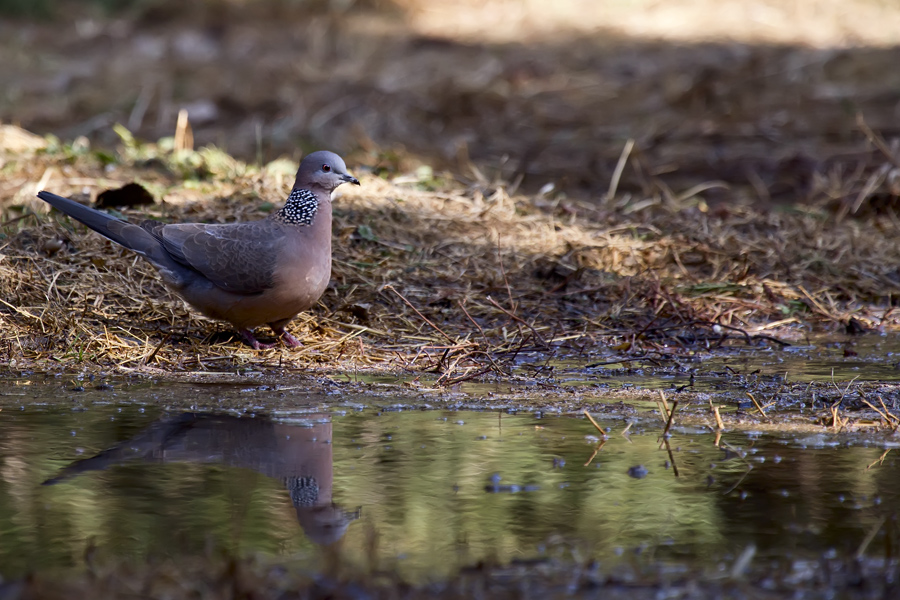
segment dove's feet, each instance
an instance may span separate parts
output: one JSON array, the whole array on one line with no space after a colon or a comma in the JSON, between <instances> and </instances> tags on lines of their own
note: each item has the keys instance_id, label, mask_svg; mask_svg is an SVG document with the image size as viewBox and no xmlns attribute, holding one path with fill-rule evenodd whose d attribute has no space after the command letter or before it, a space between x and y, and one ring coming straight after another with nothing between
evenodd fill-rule
<instances>
[{"instance_id":1,"label":"dove's feet","mask_svg":"<svg viewBox=\"0 0 900 600\"><path fill-rule=\"evenodd\" d=\"M244 341L255 350L269 349L275 346L275 343L270 344L259 342L255 337L251 331L247 329L242 329L240 333ZM272 328L277 337L281 339L289 348L294 348L302 346L301 342L283 328Z\"/></svg>"},{"instance_id":2,"label":"dove's feet","mask_svg":"<svg viewBox=\"0 0 900 600\"><path fill-rule=\"evenodd\" d=\"M262 343L258 341L250 330L246 329L242 329L239 333L240 333L244 341L255 350L266 349L272 348L275 344L268 344Z\"/></svg>"},{"instance_id":3,"label":"dove's feet","mask_svg":"<svg viewBox=\"0 0 900 600\"><path fill-rule=\"evenodd\" d=\"M283 328L273 328L274 333L275 331L276 336L281 338L286 345L291 348L296 348L302 346L302 343L298 340L291 334Z\"/></svg>"}]
</instances>

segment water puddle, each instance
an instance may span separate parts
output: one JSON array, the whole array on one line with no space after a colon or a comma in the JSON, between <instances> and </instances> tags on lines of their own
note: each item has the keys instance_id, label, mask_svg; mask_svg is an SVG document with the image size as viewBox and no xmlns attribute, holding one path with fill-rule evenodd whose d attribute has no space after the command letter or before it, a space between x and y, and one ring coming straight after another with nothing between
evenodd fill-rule
<instances>
[{"instance_id":1,"label":"water puddle","mask_svg":"<svg viewBox=\"0 0 900 600\"><path fill-rule=\"evenodd\" d=\"M515 389L512 383L537 389L549 383L565 388L602 389L632 388L710 392L743 391L749 381L763 385L788 381L796 383L861 382L900 382L900 335L865 334L861 335L817 336L790 340L790 345L783 346L771 342L745 343L743 339L718 347L701 348L698 344L661 346L658 350L639 353L590 346L590 354L577 354L561 349L554 353L520 352L506 366L510 379L480 381L475 379L453 386L453 390L477 396L509 393ZM416 382L427 387L438 376L403 376L362 373L341 373L331 377L337 382L388 385Z\"/></svg>"},{"instance_id":2,"label":"water puddle","mask_svg":"<svg viewBox=\"0 0 900 600\"><path fill-rule=\"evenodd\" d=\"M797 437L743 432L724 433L720 438L703 429L673 428L668 450L659 443L659 419L638 420L624 437L622 421L602 422L614 432L603 441L587 420L508 413L390 410L356 407L273 408L257 414L164 411L155 404L80 402L69 405L3 406L0 417L0 573L3 577L83 567L86 556L135 558L194 556L217 548L241 555L264 554L317 568L327 545L348 564L375 564L416 582L440 579L482 560L499 561L594 558L608 565L646 561L676 569L729 570L751 547L754 561L815 560L823 556L883 556L890 552L892 517L900 500L900 455L890 443L821 434Z\"/></svg>"},{"instance_id":3,"label":"water puddle","mask_svg":"<svg viewBox=\"0 0 900 600\"><path fill-rule=\"evenodd\" d=\"M523 355L518 362L519 371L524 375L552 378L564 387L638 387L646 389L691 389L697 391L725 391L743 387L748 378L789 380L793 382L868 381L893 382L900 381L900 336L867 334L859 336L821 336L791 341L791 345L782 347L776 344L756 345L734 344L729 346L687 350L677 346L662 347L657 351L634 355L610 351L604 354L555 359ZM466 391L484 391L485 384L470 384Z\"/></svg>"}]
</instances>

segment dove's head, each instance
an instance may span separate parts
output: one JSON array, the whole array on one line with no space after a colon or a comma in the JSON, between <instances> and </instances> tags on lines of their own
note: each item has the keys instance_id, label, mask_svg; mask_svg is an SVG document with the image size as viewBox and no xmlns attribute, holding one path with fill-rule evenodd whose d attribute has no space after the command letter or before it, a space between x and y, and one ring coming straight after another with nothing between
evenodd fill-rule
<instances>
[{"instance_id":1,"label":"dove's head","mask_svg":"<svg viewBox=\"0 0 900 600\"><path fill-rule=\"evenodd\" d=\"M320 189L330 193L343 183L351 183L359 185L359 181L347 172L346 166L342 158L333 152L325 151L316 151L303 158L297 173L294 189L309 189L314 191Z\"/></svg>"}]
</instances>

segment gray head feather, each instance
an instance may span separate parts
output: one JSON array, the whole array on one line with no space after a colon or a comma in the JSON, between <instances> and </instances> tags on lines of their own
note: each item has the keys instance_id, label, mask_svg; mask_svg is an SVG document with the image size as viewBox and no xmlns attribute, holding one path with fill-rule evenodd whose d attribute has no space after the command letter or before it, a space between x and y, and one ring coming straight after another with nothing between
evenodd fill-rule
<instances>
[{"instance_id":1,"label":"gray head feather","mask_svg":"<svg viewBox=\"0 0 900 600\"><path fill-rule=\"evenodd\" d=\"M350 175L342 158L333 152L325 151L317 151L306 156L300 164L293 189L308 189L315 192L324 191L329 194L343 183L351 183L359 185L359 181Z\"/></svg>"}]
</instances>

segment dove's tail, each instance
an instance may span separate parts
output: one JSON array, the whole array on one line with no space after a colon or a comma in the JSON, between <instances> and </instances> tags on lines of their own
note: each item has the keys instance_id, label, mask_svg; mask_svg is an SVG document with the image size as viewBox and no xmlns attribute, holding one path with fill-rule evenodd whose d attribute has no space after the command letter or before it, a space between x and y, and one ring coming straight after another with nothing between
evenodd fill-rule
<instances>
[{"instance_id":1,"label":"dove's tail","mask_svg":"<svg viewBox=\"0 0 900 600\"><path fill-rule=\"evenodd\" d=\"M81 204L70 199L45 191L40 191L37 196L57 209L111 240L138 253L159 267L171 265L172 260L164 248L161 239L143 227L129 223L103 212Z\"/></svg>"}]
</instances>

